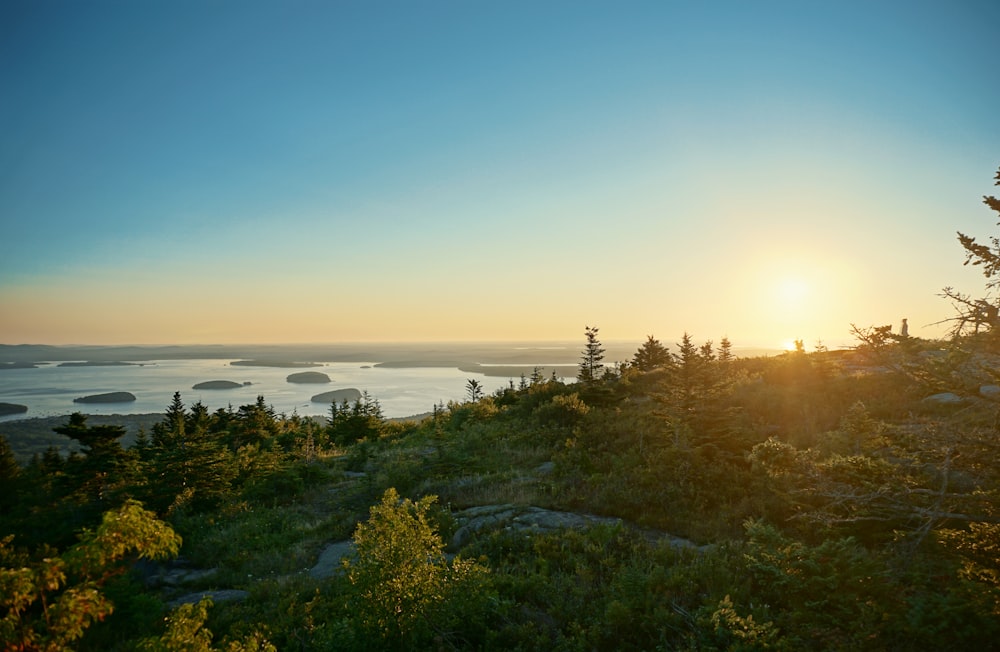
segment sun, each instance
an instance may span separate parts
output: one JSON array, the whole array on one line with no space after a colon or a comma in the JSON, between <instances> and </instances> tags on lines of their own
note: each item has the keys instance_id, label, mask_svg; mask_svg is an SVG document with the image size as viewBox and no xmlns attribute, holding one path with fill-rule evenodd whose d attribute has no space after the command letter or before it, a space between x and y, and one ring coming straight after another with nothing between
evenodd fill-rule
<instances>
[{"instance_id":1,"label":"sun","mask_svg":"<svg viewBox=\"0 0 1000 652\"><path fill-rule=\"evenodd\" d=\"M794 276L789 276L781 279L778 284L777 293L780 299L787 304L798 304L808 297L809 293L809 285L803 278Z\"/></svg>"}]
</instances>

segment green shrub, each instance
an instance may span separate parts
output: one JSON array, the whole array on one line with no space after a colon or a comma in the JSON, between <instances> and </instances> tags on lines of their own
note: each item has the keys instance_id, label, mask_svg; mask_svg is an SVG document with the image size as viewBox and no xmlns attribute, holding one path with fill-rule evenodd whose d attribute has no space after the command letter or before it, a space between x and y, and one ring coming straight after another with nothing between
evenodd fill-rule
<instances>
[{"instance_id":1,"label":"green shrub","mask_svg":"<svg viewBox=\"0 0 1000 652\"><path fill-rule=\"evenodd\" d=\"M400 498L394 488L385 491L380 503L372 507L369 521L358 526L354 536L357 552L357 560L344 562L351 588L349 598L352 623L363 634L358 640L371 640L374 648L416 649L426 647L436 638L448 641L452 646L466 645L483 637L487 630L485 607L492 598L488 570L476 562L457 558L449 562L443 552L444 544L428 515L436 498L430 495L416 502Z\"/></svg>"}]
</instances>

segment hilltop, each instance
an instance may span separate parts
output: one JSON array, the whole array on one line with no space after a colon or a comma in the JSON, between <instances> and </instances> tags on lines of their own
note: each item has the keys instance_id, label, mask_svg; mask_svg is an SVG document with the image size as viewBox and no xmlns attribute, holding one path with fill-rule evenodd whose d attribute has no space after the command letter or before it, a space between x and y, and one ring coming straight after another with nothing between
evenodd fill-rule
<instances>
[{"instance_id":1,"label":"hilltop","mask_svg":"<svg viewBox=\"0 0 1000 652\"><path fill-rule=\"evenodd\" d=\"M486 396L436 407L426 418L390 422L382 418L377 400L366 395L322 421L279 417L259 403L207 415L175 401L126 453L97 443L110 426L60 428L92 443L68 461L46 456L25 468L1 518L20 545L70 545L77 530L126 497L136 498L183 537L179 561L148 567L107 589L124 608L88 631L79 648L94 649L163 631L162 617L208 594L216 603L200 617L219 643L257 637L284 649L363 649L367 639L385 647L424 647L439 639L454 649L731 649L739 641L783 649L986 649L999 633L998 559L976 552L996 543L999 484L995 423L1000 405L983 390L996 376L990 341L974 337L947 343L900 338L861 343L853 350L741 358L685 337L676 349L643 344L625 368L595 367L592 381L570 384L539 376ZM392 573L422 596L400 611L383 611L367 558L393 541L405 541L418 566ZM102 481L99 501L91 475L98 459L116 471ZM948 391L956 400L933 400ZM140 613L127 605L152 605Z\"/></svg>"}]
</instances>

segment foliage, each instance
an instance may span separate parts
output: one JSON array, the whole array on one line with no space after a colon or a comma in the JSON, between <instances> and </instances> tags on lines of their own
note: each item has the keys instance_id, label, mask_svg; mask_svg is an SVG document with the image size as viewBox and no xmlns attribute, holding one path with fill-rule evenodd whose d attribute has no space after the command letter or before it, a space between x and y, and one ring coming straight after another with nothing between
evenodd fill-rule
<instances>
[{"instance_id":1,"label":"foliage","mask_svg":"<svg viewBox=\"0 0 1000 652\"><path fill-rule=\"evenodd\" d=\"M6 649L61 650L81 638L89 625L110 615L115 607L100 591L104 583L120 570L120 563L130 556L148 559L162 559L177 555L182 541L168 525L158 520L138 503L131 501L119 509L106 513L96 531L84 531L79 542L61 555L48 557L29 563L10 548L12 537L0 540L0 559L4 560L0 573L0 607L4 608L0 626L0 637Z\"/></svg>"},{"instance_id":2,"label":"foliage","mask_svg":"<svg viewBox=\"0 0 1000 652\"><path fill-rule=\"evenodd\" d=\"M651 371L659 367L665 366L670 364L672 360L668 349L661 344L660 341L649 335L647 339L634 355L632 365L640 371L645 372Z\"/></svg>"},{"instance_id":3,"label":"foliage","mask_svg":"<svg viewBox=\"0 0 1000 652\"><path fill-rule=\"evenodd\" d=\"M205 598L198 603L181 605L168 616L166 631L157 638L148 637L139 643L139 649L146 652L276 652L277 648L261 635L256 633L243 640L231 641L223 647L212 646L213 634L205 625L208 615L208 610L212 605L211 599Z\"/></svg>"},{"instance_id":4,"label":"foliage","mask_svg":"<svg viewBox=\"0 0 1000 652\"><path fill-rule=\"evenodd\" d=\"M435 497L428 496L416 502L400 498L393 488L384 493L380 503L372 507L369 521L358 526L354 536L357 553L356 562L344 561L353 591L351 599L353 619L362 631L382 641L384 645L409 649L423 646L436 637L454 644L462 640L472 631L461 616L482 608L488 596L488 571L476 562L457 558L449 562L443 554L444 544L428 516Z\"/></svg>"},{"instance_id":5,"label":"foliage","mask_svg":"<svg viewBox=\"0 0 1000 652\"><path fill-rule=\"evenodd\" d=\"M353 404L349 404L346 398L340 406L332 402L326 430L329 440L341 445L354 443L360 441L377 438L385 432L386 426L381 406L376 398L370 396L366 390Z\"/></svg>"},{"instance_id":6,"label":"foliage","mask_svg":"<svg viewBox=\"0 0 1000 652\"><path fill-rule=\"evenodd\" d=\"M466 386L466 392L468 397L471 402L475 402L479 400L483 397L483 392L482 385L477 379L468 379Z\"/></svg>"},{"instance_id":7,"label":"foliage","mask_svg":"<svg viewBox=\"0 0 1000 652\"><path fill-rule=\"evenodd\" d=\"M951 301L956 313L949 321L953 322L952 334L957 337L964 334L995 330L1000 323L1000 299L995 292L1000 285L1000 239L994 236L990 238L990 244L978 243L974 237L958 232L958 239L965 252L965 265L979 266L988 280L986 286L987 291L985 296L977 298L948 287L943 288L941 296ZM1000 221L1000 200L992 196L983 196L983 203L996 213ZM996 185L1000 186L1000 169L995 176Z\"/></svg>"},{"instance_id":8,"label":"foliage","mask_svg":"<svg viewBox=\"0 0 1000 652\"><path fill-rule=\"evenodd\" d=\"M728 339L698 345L686 332L667 360L569 385L537 374L476 400L436 406L430 418L402 423L386 421L375 398L333 406L327 423L275 414L264 401L210 413L197 403L186 408L178 394L147 438L131 449L85 445L68 458L53 449L10 475L17 499L0 512L0 527L16 536L4 543L5 581L15 583L26 568L36 596L13 620L54 641L44 612L89 578L74 568L102 566L107 559L71 553L69 539L133 497L148 500L184 538L183 556L194 568L214 569L211 585L247 589L247 601L183 606L155 624L172 589L148 587L132 575L92 575L96 594L74 606L77 622L96 623L65 645L81 649L253 649L519 649L524 650L989 649L1000 634L1000 473L996 402L971 398L959 409L932 409L920 400L930 388L975 386L990 343L970 336L947 344L858 328L867 341L848 351L800 350L768 358L735 358ZM472 534L454 562L443 552L466 507L504 504L618 517L621 525L554 531L507 529ZM357 555L338 576L319 580L306 573L328 542L346 540L354 533ZM111 556L122 554L112 539L98 544L88 537ZM39 587L61 570L66 577L50 590ZM91 424L66 424L87 440Z\"/></svg>"},{"instance_id":9,"label":"foliage","mask_svg":"<svg viewBox=\"0 0 1000 652\"><path fill-rule=\"evenodd\" d=\"M585 333L586 343L582 355L577 378L580 382L587 383L592 383L601 378L604 366L602 361L604 356L605 350L598 338L599 329L596 327L585 326Z\"/></svg>"}]
</instances>

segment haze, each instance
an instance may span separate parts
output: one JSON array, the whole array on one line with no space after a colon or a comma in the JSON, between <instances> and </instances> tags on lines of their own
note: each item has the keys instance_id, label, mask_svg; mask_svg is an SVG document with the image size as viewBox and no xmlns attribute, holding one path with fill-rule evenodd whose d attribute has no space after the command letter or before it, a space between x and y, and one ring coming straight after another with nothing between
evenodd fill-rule
<instances>
[{"instance_id":1,"label":"haze","mask_svg":"<svg viewBox=\"0 0 1000 652\"><path fill-rule=\"evenodd\" d=\"M984 279L963 265L955 231L986 237L996 229L981 201L1000 162L1000 131L997 127L1000 4L993 2L704 2L374 2L13 2L0 5L0 342L115 344L573 339L595 323L607 339L638 340L651 333L669 343L688 330L698 341L727 336L738 346L779 346L794 339L835 344L849 340L850 326L909 322L911 335L938 337L952 309L936 295L945 285L978 292Z\"/></svg>"}]
</instances>

